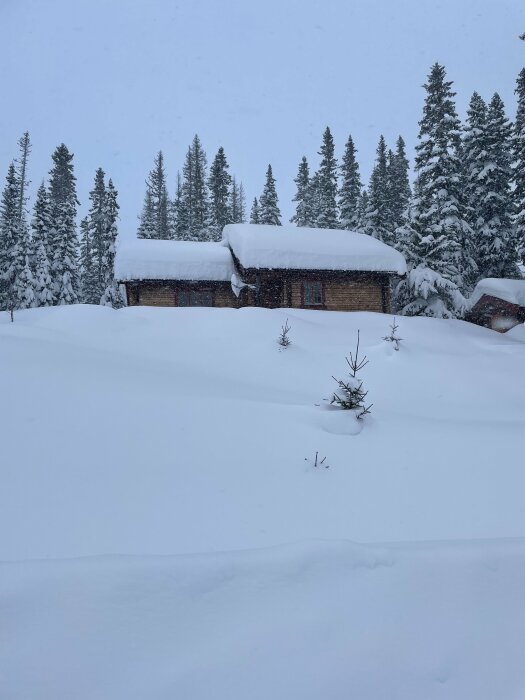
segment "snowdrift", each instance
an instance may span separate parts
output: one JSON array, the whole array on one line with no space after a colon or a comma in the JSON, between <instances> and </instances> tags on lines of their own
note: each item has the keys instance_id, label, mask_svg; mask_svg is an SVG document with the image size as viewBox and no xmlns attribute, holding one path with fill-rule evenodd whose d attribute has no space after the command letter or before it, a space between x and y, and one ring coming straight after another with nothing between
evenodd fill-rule
<instances>
[{"instance_id":1,"label":"snowdrift","mask_svg":"<svg viewBox=\"0 0 525 700\"><path fill-rule=\"evenodd\" d=\"M525 694L525 540L523 441L525 405L521 380L525 352L524 335L516 332L503 335L462 322L399 318L400 352L382 340L392 319L384 315L253 309L124 309L78 306L33 310L17 314L14 324L0 314L0 366L2 445L0 505L0 694L11 700L101 699L204 700L286 699L446 700L515 700ZM350 430L344 413L326 407L337 378L346 372L345 356L354 348L358 328L369 363L361 374L374 407L358 432ZM276 337L288 318L292 345L280 353ZM327 458L328 469L312 467L314 453Z\"/></svg>"}]
</instances>

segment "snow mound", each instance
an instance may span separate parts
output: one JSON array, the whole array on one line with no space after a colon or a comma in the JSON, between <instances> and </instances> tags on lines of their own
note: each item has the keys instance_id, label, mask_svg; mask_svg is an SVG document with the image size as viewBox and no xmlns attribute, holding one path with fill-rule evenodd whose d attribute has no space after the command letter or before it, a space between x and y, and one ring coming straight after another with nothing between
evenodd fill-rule
<instances>
[{"instance_id":1,"label":"snow mound","mask_svg":"<svg viewBox=\"0 0 525 700\"><path fill-rule=\"evenodd\" d=\"M145 239L139 239L131 242L121 242L117 250L115 265L115 277L118 281L145 280L230 281L234 270L233 262L229 250L220 243L210 242L176 241Z\"/></svg>"},{"instance_id":2,"label":"snow mound","mask_svg":"<svg viewBox=\"0 0 525 700\"><path fill-rule=\"evenodd\" d=\"M525 307L525 280L486 278L479 281L475 288L469 301L472 308L484 295L491 296L519 306Z\"/></svg>"},{"instance_id":3,"label":"snow mound","mask_svg":"<svg viewBox=\"0 0 525 700\"><path fill-rule=\"evenodd\" d=\"M243 224L231 224L224 228L223 239L230 247L244 268L267 269L278 269L388 272L402 275L406 273L406 264L402 254L378 240L364 234L350 231L282 226Z\"/></svg>"}]
</instances>

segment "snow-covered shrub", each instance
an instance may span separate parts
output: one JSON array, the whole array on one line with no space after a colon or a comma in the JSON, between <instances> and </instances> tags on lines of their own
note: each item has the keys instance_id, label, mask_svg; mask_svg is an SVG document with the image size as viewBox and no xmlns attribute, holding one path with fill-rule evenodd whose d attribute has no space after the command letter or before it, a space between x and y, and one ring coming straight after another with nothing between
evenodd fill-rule
<instances>
[{"instance_id":1,"label":"snow-covered shrub","mask_svg":"<svg viewBox=\"0 0 525 700\"><path fill-rule=\"evenodd\" d=\"M352 352L349 357L345 358L347 363L350 368L350 374L346 380L333 377L339 387L333 394L329 404L334 404L345 410L354 410L358 419L369 413L372 405L366 406L364 402L368 392L363 389L363 381L357 377L358 372L369 362L365 355L362 359L359 359L359 330L358 332L355 358Z\"/></svg>"}]
</instances>

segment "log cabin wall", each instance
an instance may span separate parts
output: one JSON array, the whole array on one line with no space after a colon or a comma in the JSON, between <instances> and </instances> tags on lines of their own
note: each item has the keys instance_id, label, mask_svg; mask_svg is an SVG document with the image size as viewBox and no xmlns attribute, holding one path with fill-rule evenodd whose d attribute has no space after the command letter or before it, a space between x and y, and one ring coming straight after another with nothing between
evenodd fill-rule
<instances>
[{"instance_id":1,"label":"log cabin wall","mask_svg":"<svg viewBox=\"0 0 525 700\"><path fill-rule=\"evenodd\" d=\"M178 300L179 292L192 290L202 292L211 292L212 306L217 307L238 308L248 306L258 306L268 308L304 308L340 311L369 311L389 313L391 311L390 282L388 275L375 273L344 273L328 271L299 271L243 270L242 278L256 289L243 288L239 297L234 296L229 282L200 282L158 281L126 282L128 306L139 305L169 307L181 305ZM305 301L304 284L308 282L321 283L323 303L319 305L308 305Z\"/></svg>"}]
</instances>

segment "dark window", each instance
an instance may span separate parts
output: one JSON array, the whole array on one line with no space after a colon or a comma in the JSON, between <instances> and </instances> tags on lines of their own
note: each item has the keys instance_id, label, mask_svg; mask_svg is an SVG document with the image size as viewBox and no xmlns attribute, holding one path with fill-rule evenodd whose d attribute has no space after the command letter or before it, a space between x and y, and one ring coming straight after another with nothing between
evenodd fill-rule
<instances>
[{"instance_id":1,"label":"dark window","mask_svg":"<svg viewBox=\"0 0 525 700\"><path fill-rule=\"evenodd\" d=\"M322 282L318 281L305 281L303 284L303 292L304 306L323 306L324 304Z\"/></svg>"},{"instance_id":2,"label":"dark window","mask_svg":"<svg viewBox=\"0 0 525 700\"><path fill-rule=\"evenodd\" d=\"M202 306L209 307L213 306L213 302L212 295L211 291L207 290L201 291L191 291L190 295L191 301L191 306Z\"/></svg>"},{"instance_id":3,"label":"dark window","mask_svg":"<svg viewBox=\"0 0 525 700\"><path fill-rule=\"evenodd\" d=\"M179 290L177 293L177 306L183 307L186 306L200 306L209 307L213 306L213 298L211 290Z\"/></svg>"},{"instance_id":4,"label":"dark window","mask_svg":"<svg viewBox=\"0 0 525 700\"><path fill-rule=\"evenodd\" d=\"M188 306L190 305L189 298L189 292L185 290L180 290L177 294L177 305L180 306Z\"/></svg>"}]
</instances>

